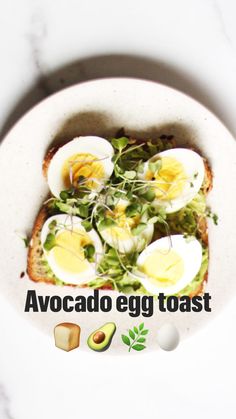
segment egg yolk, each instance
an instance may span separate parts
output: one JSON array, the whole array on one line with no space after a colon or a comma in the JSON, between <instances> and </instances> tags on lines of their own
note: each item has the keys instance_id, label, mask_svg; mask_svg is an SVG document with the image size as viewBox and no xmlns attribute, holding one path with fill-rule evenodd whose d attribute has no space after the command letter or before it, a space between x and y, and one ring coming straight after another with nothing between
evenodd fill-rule
<instances>
[{"instance_id":1,"label":"egg yolk","mask_svg":"<svg viewBox=\"0 0 236 419\"><path fill-rule=\"evenodd\" d=\"M154 173L148 170L146 176L146 180L153 180L155 187L156 198L162 200L170 200L180 196L185 186L187 178L183 165L178 161L174 158L170 157L162 157L161 160L161 168Z\"/></svg>"},{"instance_id":2,"label":"egg yolk","mask_svg":"<svg viewBox=\"0 0 236 419\"><path fill-rule=\"evenodd\" d=\"M89 264L87 260L84 256L84 252L83 247L86 245L91 243L91 240L88 234L79 229L75 229L72 231L68 231L64 230L58 233L56 237L56 245L51 251L53 255L55 262L59 268L70 273L81 273L88 269Z\"/></svg>"},{"instance_id":3,"label":"egg yolk","mask_svg":"<svg viewBox=\"0 0 236 419\"><path fill-rule=\"evenodd\" d=\"M180 280L184 273L184 264L183 260L174 250L170 249L169 251L157 249L148 256L145 261L141 268L143 273L147 275L150 281L156 285L159 285L163 287L175 284Z\"/></svg>"},{"instance_id":4,"label":"egg yolk","mask_svg":"<svg viewBox=\"0 0 236 419\"><path fill-rule=\"evenodd\" d=\"M106 215L110 217L115 221L117 225L109 228L107 228L107 233L111 236L113 240L127 240L133 237L131 231L131 229L137 226L140 220L140 216L138 215L137 215L133 217L127 217L125 213L126 206L118 205L112 212L107 210Z\"/></svg>"},{"instance_id":5,"label":"egg yolk","mask_svg":"<svg viewBox=\"0 0 236 419\"><path fill-rule=\"evenodd\" d=\"M66 189L68 189L72 186L77 187L79 178L81 177L85 178L83 185L91 189L95 189L99 186L99 182L96 182L96 180L101 180L104 176L104 170L103 165L99 162L97 157L91 154L87 153L79 153L81 154L76 154L68 158L65 162L62 169L62 176L64 184Z\"/></svg>"}]
</instances>

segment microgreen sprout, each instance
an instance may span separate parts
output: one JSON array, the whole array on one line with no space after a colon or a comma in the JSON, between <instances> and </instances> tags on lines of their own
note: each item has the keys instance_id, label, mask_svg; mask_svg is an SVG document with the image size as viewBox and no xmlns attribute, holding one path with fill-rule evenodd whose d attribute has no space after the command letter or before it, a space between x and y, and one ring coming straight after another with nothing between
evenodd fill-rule
<instances>
[{"instance_id":1,"label":"microgreen sprout","mask_svg":"<svg viewBox=\"0 0 236 419\"><path fill-rule=\"evenodd\" d=\"M84 249L84 253L86 260L87 258L89 262L93 262L94 261L95 249L94 245L92 244L88 244L82 249Z\"/></svg>"}]
</instances>

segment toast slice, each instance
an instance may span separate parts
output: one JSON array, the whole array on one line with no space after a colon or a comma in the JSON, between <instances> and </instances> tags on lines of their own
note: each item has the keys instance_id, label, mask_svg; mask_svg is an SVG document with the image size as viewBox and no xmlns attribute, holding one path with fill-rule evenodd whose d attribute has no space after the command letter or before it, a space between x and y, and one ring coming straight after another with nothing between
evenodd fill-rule
<instances>
[{"instance_id":1,"label":"toast slice","mask_svg":"<svg viewBox=\"0 0 236 419\"><path fill-rule=\"evenodd\" d=\"M32 231L31 239L28 252L27 263L27 273L30 279L36 282L42 282L50 284L56 284L58 279L54 276L43 257L44 254L40 238L42 227L47 218L51 215L46 203L40 210L36 218ZM201 217L198 221L198 234L203 243L207 246L208 244L208 227L206 217ZM205 170L205 178L203 190L205 196L212 189L213 177L211 169L207 161L204 158ZM47 178L47 173L52 157L60 147L52 147L47 153L44 159L42 170L45 177ZM198 295L202 293L204 289L204 285L207 280L208 272L206 272L202 282L190 296ZM99 288L101 289L113 289L112 285L108 284L106 285ZM87 285L82 285L79 287L87 287Z\"/></svg>"},{"instance_id":2,"label":"toast slice","mask_svg":"<svg viewBox=\"0 0 236 419\"><path fill-rule=\"evenodd\" d=\"M48 266L43 256L44 254L40 237L42 228L44 224L48 217L52 215L49 211L46 203L40 210L37 216L33 226L28 252L27 261L27 273L30 279L35 282L42 282L55 285L59 282ZM98 289L109 290L113 289L112 285L109 283L98 288ZM87 288L86 284L79 285L65 284L68 286L83 288Z\"/></svg>"},{"instance_id":3,"label":"toast slice","mask_svg":"<svg viewBox=\"0 0 236 419\"><path fill-rule=\"evenodd\" d=\"M28 252L27 263L27 273L31 280L38 282L55 283L55 278L48 277L48 271L42 259L43 255L43 250L40 238L41 231L44 223L49 216L47 208L45 204L40 210L36 218L33 228Z\"/></svg>"}]
</instances>

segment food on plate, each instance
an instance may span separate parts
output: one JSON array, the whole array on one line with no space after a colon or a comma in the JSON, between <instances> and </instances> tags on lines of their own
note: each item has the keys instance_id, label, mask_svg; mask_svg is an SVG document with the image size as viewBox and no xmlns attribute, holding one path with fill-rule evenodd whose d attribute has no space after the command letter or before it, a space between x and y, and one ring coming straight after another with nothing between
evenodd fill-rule
<instances>
[{"instance_id":1,"label":"food on plate","mask_svg":"<svg viewBox=\"0 0 236 419\"><path fill-rule=\"evenodd\" d=\"M95 351L100 352L106 351L109 347L111 343L116 330L116 327L115 323L111 322L105 324L100 328L91 333L87 341L89 348Z\"/></svg>"},{"instance_id":2,"label":"food on plate","mask_svg":"<svg viewBox=\"0 0 236 419\"><path fill-rule=\"evenodd\" d=\"M167 214L168 213L176 212L188 204L194 198L201 188L205 174L204 162L201 156L197 153L189 149L179 148L169 149L155 155L144 164L144 169L139 178L149 181L155 192L155 197L152 204L158 206L164 207Z\"/></svg>"},{"instance_id":3,"label":"food on plate","mask_svg":"<svg viewBox=\"0 0 236 419\"><path fill-rule=\"evenodd\" d=\"M147 247L139 256L137 260L137 277L139 278L146 290L155 295L162 293L166 295L174 295L186 287L195 277L199 271L202 263L202 247L199 241L195 238L190 236L188 240L182 235L173 235L168 237L163 237L155 241Z\"/></svg>"},{"instance_id":4,"label":"food on plate","mask_svg":"<svg viewBox=\"0 0 236 419\"><path fill-rule=\"evenodd\" d=\"M77 285L96 278L96 265L102 257L103 249L101 241L99 236L93 228L87 232L82 224L83 220L77 216L70 217L66 214L58 214L48 218L42 227L40 239L43 247L44 255L48 264L58 279L67 283Z\"/></svg>"},{"instance_id":5,"label":"food on plate","mask_svg":"<svg viewBox=\"0 0 236 419\"><path fill-rule=\"evenodd\" d=\"M29 248L27 270L29 276L32 280L55 284L114 290L125 293L156 294L163 292L167 294L195 296L202 293L207 279L209 253L208 248L208 229L207 216L216 219L207 206L206 200L207 194L212 187L212 173L208 162L195 150L177 147L174 136L162 136L158 138L142 141L126 136L108 139L93 136L78 137L62 146L48 151L43 164L43 172L47 180L51 194L42 207L35 221Z\"/></svg>"},{"instance_id":6,"label":"food on plate","mask_svg":"<svg viewBox=\"0 0 236 419\"><path fill-rule=\"evenodd\" d=\"M44 169L47 173L47 179L50 191L55 196L59 198L61 191L80 185L80 187L85 187L92 190L99 190L107 179L109 179L113 171L114 166L111 160L114 153L114 149L108 141L102 138L93 136L88 136L74 139L58 149L54 149L55 153L54 155L51 149L49 155L45 157Z\"/></svg>"},{"instance_id":7,"label":"food on plate","mask_svg":"<svg viewBox=\"0 0 236 419\"><path fill-rule=\"evenodd\" d=\"M137 213L134 216L132 212L134 207L128 199L117 198L114 202L114 209L106 211L106 221L105 226L102 219L98 222L97 227L100 234L106 243L113 248L117 249L121 253L129 253L142 250L152 239L154 228L153 224L146 224L145 228L137 235L133 234L134 230L142 223L146 223L146 214ZM106 224L110 219L110 225L106 225Z\"/></svg>"},{"instance_id":8,"label":"food on plate","mask_svg":"<svg viewBox=\"0 0 236 419\"><path fill-rule=\"evenodd\" d=\"M66 323L61 323L55 326L54 330L55 346L66 351L70 351L80 346L80 332L81 330L79 325L73 323L69 323L65 322Z\"/></svg>"}]
</instances>

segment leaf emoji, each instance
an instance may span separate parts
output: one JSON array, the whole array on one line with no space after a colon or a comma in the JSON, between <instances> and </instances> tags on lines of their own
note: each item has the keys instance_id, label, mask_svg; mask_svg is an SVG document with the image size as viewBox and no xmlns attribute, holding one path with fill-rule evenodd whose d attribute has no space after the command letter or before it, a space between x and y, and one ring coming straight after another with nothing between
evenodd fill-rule
<instances>
[{"instance_id":1,"label":"leaf emoji","mask_svg":"<svg viewBox=\"0 0 236 419\"><path fill-rule=\"evenodd\" d=\"M146 339L142 337L141 336L138 340L137 338L137 342L140 343L144 343Z\"/></svg>"},{"instance_id":2,"label":"leaf emoji","mask_svg":"<svg viewBox=\"0 0 236 419\"><path fill-rule=\"evenodd\" d=\"M130 340L126 335L122 335L122 339L123 343L127 345L128 346L130 346Z\"/></svg>"},{"instance_id":3,"label":"leaf emoji","mask_svg":"<svg viewBox=\"0 0 236 419\"><path fill-rule=\"evenodd\" d=\"M133 329L128 329L128 332L129 336L123 335L121 335L122 340L125 345L129 346L128 352L132 352L132 349L136 351L141 351L145 349L147 347L144 345L146 342L146 337L143 337L148 334L149 330L144 328L144 323L142 323L138 326L140 327L134 326Z\"/></svg>"},{"instance_id":4,"label":"leaf emoji","mask_svg":"<svg viewBox=\"0 0 236 419\"><path fill-rule=\"evenodd\" d=\"M134 340L135 338L135 333L131 330L129 330L129 334L130 338Z\"/></svg>"},{"instance_id":5,"label":"leaf emoji","mask_svg":"<svg viewBox=\"0 0 236 419\"><path fill-rule=\"evenodd\" d=\"M133 329L136 334L140 333L139 332L137 327L135 325Z\"/></svg>"},{"instance_id":6,"label":"leaf emoji","mask_svg":"<svg viewBox=\"0 0 236 419\"><path fill-rule=\"evenodd\" d=\"M146 346L142 344L136 344L132 346L132 350L133 349L137 351L141 351L146 348Z\"/></svg>"}]
</instances>

